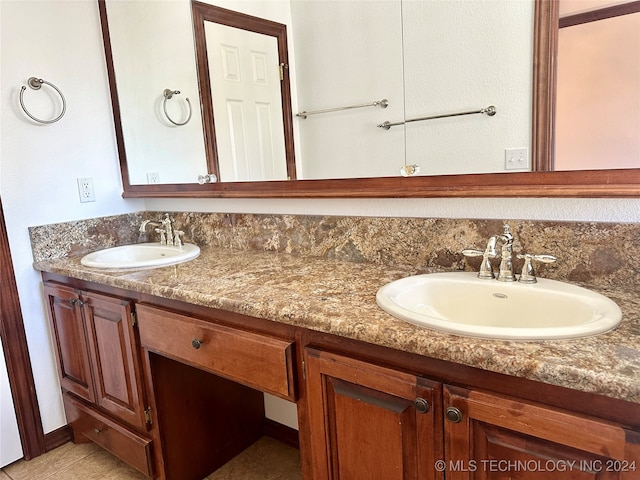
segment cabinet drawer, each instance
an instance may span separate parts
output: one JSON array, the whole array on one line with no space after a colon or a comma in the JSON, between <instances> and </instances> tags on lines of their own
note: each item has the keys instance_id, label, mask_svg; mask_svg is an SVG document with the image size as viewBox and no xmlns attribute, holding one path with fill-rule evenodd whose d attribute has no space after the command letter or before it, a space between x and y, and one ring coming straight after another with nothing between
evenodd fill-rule
<instances>
[{"instance_id":1,"label":"cabinet drawer","mask_svg":"<svg viewBox=\"0 0 640 480\"><path fill-rule=\"evenodd\" d=\"M63 398L68 423L73 429L76 434L82 434L144 474L151 478L153 471L151 440L135 433L116 423L67 394L64 394Z\"/></svg>"},{"instance_id":2,"label":"cabinet drawer","mask_svg":"<svg viewBox=\"0 0 640 480\"><path fill-rule=\"evenodd\" d=\"M139 331L142 346L151 351L252 387L291 400L295 400L295 392L293 376L293 342L224 326L144 305L139 305L137 310Z\"/></svg>"}]
</instances>

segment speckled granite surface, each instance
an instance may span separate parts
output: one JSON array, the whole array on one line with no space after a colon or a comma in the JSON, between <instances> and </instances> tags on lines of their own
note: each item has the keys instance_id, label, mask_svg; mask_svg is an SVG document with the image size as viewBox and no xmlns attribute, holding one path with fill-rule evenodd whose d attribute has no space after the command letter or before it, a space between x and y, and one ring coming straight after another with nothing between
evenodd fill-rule
<instances>
[{"instance_id":1,"label":"speckled granite surface","mask_svg":"<svg viewBox=\"0 0 640 480\"><path fill-rule=\"evenodd\" d=\"M489 237L502 232L502 220L438 219L273 215L170 212L181 230L185 231L184 240L201 246L205 245L236 249L280 252L313 257L331 258L385 265L475 271L479 265L479 259L465 259L460 251L466 248L484 248ZM559 259L556 264L536 266L540 275L547 278L606 285L640 285L640 224L565 222L539 222L507 219L515 236L514 252L555 255ZM157 241L156 234L139 235L138 227L143 219L161 220L163 212L142 212L131 214L34 227L30 228L35 261L70 255L78 255L109 246L146 241ZM515 271L520 272L521 260L514 259Z\"/></svg>"},{"instance_id":2,"label":"speckled granite surface","mask_svg":"<svg viewBox=\"0 0 640 480\"><path fill-rule=\"evenodd\" d=\"M541 276L587 282L619 304L623 311L623 322L614 332L581 339L528 342L496 341L451 335L412 325L394 318L376 306L375 294L379 287L395 279L428 271L455 270L465 266L458 253L462 248L480 245L502 225L499 221L343 218L339 217L236 216L217 214L175 214L176 221L185 232L186 240L200 243L202 250L200 257L185 264L149 270L107 271L82 267L79 260L83 249L71 245L69 257L39 256L38 237L56 244L52 231L63 232L63 226L48 226L31 229L37 269L159 296L255 316L484 369L640 403L640 309L638 255L633 263L626 257L640 249L639 225L569 224L510 221L517 238L515 251L531 247L535 253L553 253L559 256L570 255L571 259L545 271ZM611 255L605 269L595 270L602 255ZM519 237L535 239L526 244Z\"/></svg>"}]
</instances>

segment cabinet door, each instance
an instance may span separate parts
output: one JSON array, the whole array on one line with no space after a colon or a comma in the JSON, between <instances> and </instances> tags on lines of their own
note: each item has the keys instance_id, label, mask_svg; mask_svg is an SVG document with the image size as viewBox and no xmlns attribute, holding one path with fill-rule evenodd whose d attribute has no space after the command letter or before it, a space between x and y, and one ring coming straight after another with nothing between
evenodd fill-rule
<instances>
[{"instance_id":1,"label":"cabinet door","mask_svg":"<svg viewBox=\"0 0 640 480\"><path fill-rule=\"evenodd\" d=\"M306 349L305 360L312 469L316 480L402 480L443 478L434 468L435 460L442 455L441 384L421 379L416 376L330 353Z\"/></svg>"},{"instance_id":2,"label":"cabinet door","mask_svg":"<svg viewBox=\"0 0 640 480\"><path fill-rule=\"evenodd\" d=\"M87 342L80 298L77 291L71 288L51 283L46 283L44 289L55 346L59 374L62 388L92 403L95 398Z\"/></svg>"},{"instance_id":3,"label":"cabinet door","mask_svg":"<svg viewBox=\"0 0 640 480\"><path fill-rule=\"evenodd\" d=\"M96 395L95 403L104 410L134 426L145 427L142 381L139 354L136 344L132 316L132 308L130 302L116 298L92 293L84 293L82 297L89 341Z\"/></svg>"},{"instance_id":4,"label":"cabinet door","mask_svg":"<svg viewBox=\"0 0 640 480\"><path fill-rule=\"evenodd\" d=\"M636 446L630 440L633 434L614 424L544 406L525 403L520 401L491 394L454 387L445 386L444 391L446 461L442 466L448 480L502 480L506 479L531 480L596 480L631 479L640 477L640 460Z\"/></svg>"}]
</instances>

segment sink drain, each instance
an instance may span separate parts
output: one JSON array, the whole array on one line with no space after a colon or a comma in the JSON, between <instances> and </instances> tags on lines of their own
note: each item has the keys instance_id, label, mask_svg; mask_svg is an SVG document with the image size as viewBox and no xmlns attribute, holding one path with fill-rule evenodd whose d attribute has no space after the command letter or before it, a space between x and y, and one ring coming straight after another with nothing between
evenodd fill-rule
<instances>
[{"instance_id":1,"label":"sink drain","mask_svg":"<svg viewBox=\"0 0 640 480\"><path fill-rule=\"evenodd\" d=\"M508 295L501 293L495 293L492 295L496 298L504 299L508 298Z\"/></svg>"}]
</instances>

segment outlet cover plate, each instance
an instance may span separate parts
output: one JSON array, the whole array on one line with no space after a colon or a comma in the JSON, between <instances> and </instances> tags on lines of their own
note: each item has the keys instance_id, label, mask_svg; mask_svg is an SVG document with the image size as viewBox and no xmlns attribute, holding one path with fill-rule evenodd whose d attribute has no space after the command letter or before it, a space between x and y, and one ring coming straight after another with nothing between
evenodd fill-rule
<instances>
[{"instance_id":1,"label":"outlet cover plate","mask_svg":"<svg viewBox=\"0 0 640 480\"><path fill-rule=\"evenodd\" d=\"M82 178L77 178L78 190L81 203L91 202L95 202L95 196L93 182L91 177L80 177Z\"/></svg>"}]
</instances>

